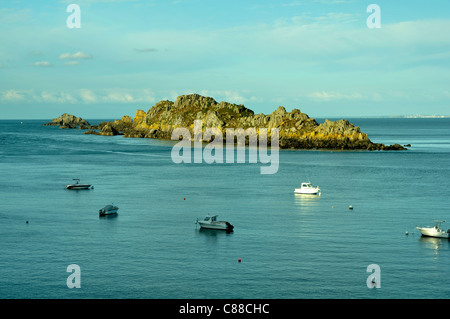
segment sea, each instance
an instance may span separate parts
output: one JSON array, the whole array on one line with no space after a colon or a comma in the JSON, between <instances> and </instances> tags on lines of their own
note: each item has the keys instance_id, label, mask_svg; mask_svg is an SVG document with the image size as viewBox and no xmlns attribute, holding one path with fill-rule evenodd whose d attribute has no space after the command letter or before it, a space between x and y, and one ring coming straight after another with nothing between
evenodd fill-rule
<instances>
[{"instance_id":1,"label":"sea","mask_svg":"<svg viewBox=\"0 0 450 319\"><path fill-rule=\"evenodd\" d=\"M85 135L83 130L43 126L48 120L0 120L0 299L305 299L446 299L450 297L450 240L422 237L416 226L432 226L434 220L449 220L442 228L450 228L450 118L348 118L376 143L410 145L406 151L279 150L278 171L273 174L261 174L262 163L174 163L171 153L176 141ZM234 232L203 230L195 221L209 215L216 215L234 225ZM293 191L303 182L309 182L321 188L321 196L296 195ZM94 185L90 190L67 190L64 186L73 182L73 178ZM117 216L100 217L98 211L107 204L117 205L119 209ZM101 119L89 121L95 125Z\"/></svg>"}]
</instances>

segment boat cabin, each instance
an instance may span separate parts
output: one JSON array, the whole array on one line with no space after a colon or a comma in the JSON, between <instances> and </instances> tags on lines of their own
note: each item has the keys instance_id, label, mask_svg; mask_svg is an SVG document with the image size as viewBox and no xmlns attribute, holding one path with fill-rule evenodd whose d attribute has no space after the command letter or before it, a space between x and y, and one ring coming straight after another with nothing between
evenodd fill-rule
<instances>
[{"instance_id":1,"label":"boat cabin","mask_svg":"<svg viewBox=\"0 0 450 319\"><path fill-rule=\"evenodd\" d=\"M435 222L434 227L436 229L441 229L441 224L447 222L444 220L433 220L434 224Z\"/></svg>"},{"instance_id":2,"label":"boat cabin","mask_svg":"<svg viewBox=\"0 0 450 319\"><path fill-rule=\"evenodd\" d=\"M213 215L215 216L206 216L204 220L204 221L211 222L216 222L217 220L218 215Z\"/></svg>"}]
</instances>

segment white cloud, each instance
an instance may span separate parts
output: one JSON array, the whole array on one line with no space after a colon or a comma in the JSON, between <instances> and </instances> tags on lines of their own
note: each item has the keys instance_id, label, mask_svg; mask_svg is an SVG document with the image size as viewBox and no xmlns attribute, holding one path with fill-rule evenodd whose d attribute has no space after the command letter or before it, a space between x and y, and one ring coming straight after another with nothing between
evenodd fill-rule
<instances>
[{"instance_id":1,"label":"white cloud","mask_svg":"<svg viewBox=\"0 0 450 319\"><path fill-rule=\"evenodd\" d=\"M85 103L94 103L98 102L109 103L152 103L157 101L150 89L129 89L111 88L106 89L100 89L96 90L86 89L82 89L78 91L78 95L80 100Z\"/></svg>"},{"instance_id":2,"label":"white cloud","mask_svg":"<svg viewBox=\"0 0 450 319\"><path fill-rule=\"evenodd\" d=\"M86 89L82 89L79 91L79 95L82 101L82 102L89 103L94 103L98 100L96 95L92 90Z\"/></svg>"},{"instance_id":3,"label":"white cloud","mask_svg":"<svg viewBox=\"0 0 450 319\"><path fill-rule=\"evenodd\" d=\"M65 62L64 65L68 66L72 66L79 65L79 61L67 61L69 62Z\"/></svg>"},{"instance_id":4,"label":"white cloud","mask_svg":"<svg viewBox=\"0 0 450 319\"><path fill-rule=\"evenodd\" d=\"M323 101L342 100L360 100L369 98L367 96L360 93L350 93L330 92L322 91L320 92L313 92L306 95L309 98L318 101Z\"/></svg>"},{"instance_id":5,"label":"white cloud","mask_svg":"<svg viewBox=\"0 0 450 319\"><path fill-rule=\"evenodd\" d=\"M107 89L100 92L101 98L104 102L115 103L151 103L156 102L156 98L154 97L153 92L149 89L135 89L131 90L121 89Z\"/></svg>"},{"instance_id":6,"label":"white cloud","mask_svg":"<svg viewBox=\"0 0 450 319\"><path fill-rule=\"evenodd\" d=\"M77 52L72 54L70 53L64 53L59 56L60 59L91 59L92 57L92 55L84 53L80 51Z\"/></svg>"},{"instance_id":7,"label":"white cloud","mask_svg":"<svg viewBox=\"0 0 450 319\"><path fill-rule=\"evenodd\" d=\"M121 103L128 103L137 102L135 97L129 93L127 92L111 92L101 97L104 102Z\"/></svg>"},{"instance_id":8,"label":"white cloud","mask_svg":"<svg viewBox=\"0 0 450 319\"><path fill-rule=\"evenodd\" d=\"M12 101L10 102L17 101L21 101L25 100L26 95L25 92L21 92L16 90L10 89L12 90L3 91L1 95L1 99L5 101Z\"/></svg>"},{"instance_id":9,"label":"white cloud","mask_svg":"<svg viewBox=\"0 0 450 319\"><path fill-rule=\"evenodd\" d=\"M313 101L318 102L324 102L347 101L365 101L380 102L384 101L384 95L378 92L369 92L365 93L355 92L348 93L344 92L330 91L316 91L314 92L308 93L301 96L301 97L305 97ZM394 95L389 92L389 96L391 97ZM396 93L399 94L405 94L403 93Z\"/></svg>"},{"instance_id":10,"label":"white cloud","mask_svg":"<svg viewBox=\"0 0 450 319\"><path fill-rule=\"evenodd\" d=\"M39 62L35 62L30 64L31 66L46 67L50 67L53 65L50 62L46 61L37 61Z\"/></svg>"},{"instance_id":11,"label":"white cloud","mask_svg":"<svg viewBox=\"0 0 450 319\"><path fill-rule=\"evenodd\" d=\"M129 90L117 88L109 88L107 89L99 89L95 90L91 89L80 89L69 92L65 91L47 90L17 90L13 89L2 91L0 91L0 101L7 102L42 103L55 103L64 104L85 103L85 104L98 103L155 103L156 99L151 89L131 89Z\"/></svg>"},{"instance_id":12,"label":"white cloud","mask_svg":"<svg viewBox=\"0 0 450 319\"><path fill-rule=\"evenodd\" d=\"M231 103L240 104L244 104L248 102L252 102L259 101L261 100L255 96L247 96L246 92L242 92L231 90L202 90L198 92L200 95L207 96L214 98L217 102L224 101Z\"/></svg>"},{"instance_id":13,"label":"white cloud","mask_svg":"<svg viewBox=\"0 0 450 319\"><path fill-rule=\"evenodd\" d=\"M69 94L65 92L56 92L44 91L39 94L41 95L36 95L35 94L34 99L39 102L50 103L59 103L63 104L68 103L75 103L78 101Z\"/></svg>"},{"instance_id":14,"label":"white cloud","mask_svg":"<svg viewBox=\"0 0 450 319\"><path fill-rule=\"evenodd\" d=\"M32 90L17 90L11 89L6 91L1 92L0 97L0 101L11 102L40 103L62 103L60 104L69 103L76 103L77 101L72 95L66 92L53 91L45 90L40 92L36 92Z\"/></svg>"},{"instance_id":15,"label":"white cloud","mask_svg":"<svg viewBox=\"0 0 450 319\"><path fill-rule=\"evenodd\" d=\"M283 7L291 7L305 5L305 3L301 1L293 1L289 3L284 3L280 5Z\"/></svg>"}]
</instances>

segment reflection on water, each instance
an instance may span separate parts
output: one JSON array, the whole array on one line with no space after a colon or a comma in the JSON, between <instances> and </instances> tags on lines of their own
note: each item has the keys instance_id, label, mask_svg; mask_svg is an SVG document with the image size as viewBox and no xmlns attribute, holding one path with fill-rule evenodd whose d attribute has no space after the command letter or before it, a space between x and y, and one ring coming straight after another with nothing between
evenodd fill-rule
<instances>
[{"instance_id":1,"label":"reflection on water","mask_svg":"<svg viewBox=\"0 0 450 319\"><path fill-rule=\"evenodd\" d=\"M102 215L99 215L99 219L101 220L108 219L116 219L118 215L118 213L114 214Z\"/></svg>"},{"instance_id":2,"label":"reflection on water","mask_svg":"<svg viewBox=\"0 0 450 319\"><path fill-rule=\"evenodd\" d=\"M445 238L437 238L433 237L421 236L419 240L420 240L421 244L427 248L434 250L434 253L436 256L439 255L439 250L442 249L447 249L449 245L449 240Z\"/></svg>"},{"instance_id":3,"label":"reflection on water","mask_svg":"<svg viewBox=\"0 0 450 319\"><path fill-rule=\"evenodd\" d=\"M316 206L321 197L322 196L316 195L300 194L294 193L294 198L296 207L297 206Z\"/></svg>"},{"instance_id":4,"label":"reflection on water","mask_svg":"<svg viewBox=\"0 0 450 319\"><path fill-rule=\"evenodd\" d=\"M316 195L298 194L294 194L294 204L297 209L296 208L296 213L298 213L303 216L314 216L316 213L320 203L320 196Z\"/></svg>"},{"instance_id":5,"label":"reflection on water","mask_svg":"<svg viewBox=\"0 0 450 319\"><path fill-rule=\"evenodd\" d=\"M205 239L206 243L215 245L219 243L221 239L222 239L234 233L232 232L231 232L223 230L217 230L211 229L197 228L195 231L197 236L201 237Z\"/></svg>"},{"instance_id":6,"label":"reflection on water","mask_svg":"<svg viewBox=\"0 0 450 319\"><path fill-rule=\"evenodd\" d=\"M211 229L199 228L195 230L198 235L201 235L209 237L216 237L229 235L233 234L233 231L221 230Z\"/></svg>"}]
</instances>

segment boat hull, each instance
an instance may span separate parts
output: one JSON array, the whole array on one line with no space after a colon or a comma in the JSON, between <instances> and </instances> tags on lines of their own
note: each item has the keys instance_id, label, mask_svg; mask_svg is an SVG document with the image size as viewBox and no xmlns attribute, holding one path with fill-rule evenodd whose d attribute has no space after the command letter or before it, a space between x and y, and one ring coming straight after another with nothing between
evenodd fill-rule
<instances>
[{"instance_id":1,"label":"boat hull","mask_svg":"<svg viewBox=\"0 0 450 319\"><path fill-rule=\"evenodd\" d=\"M118 207L113 207L115 208L107 210L104 209L100 209L99 211L99 215L101 216L114 215L118 213Z\"/></svg>"},{"instance_id":2,"label":"boat hull","mask_svg":"<svg viewBox=\"0 0 450 319\"><path fill-rule=\"evenodd\" d=\"M197 223L199 224L201 228L208 229L221 230L232 231L234 227L234 226L230 224L227 222L219 222L207 223L200 221Z\"/></svg>"},{"instance_id":3,"label":"boat hull","mask_svg":"<svg viewBox=\"0 0 450 319\"><path fill-rule=\"evenodd\" d=\"M438 230L435 228L417 227L417 229L421 232L422 236L428 237L443 238L450 238L450 233L442 231L443 230Z\"/></svg>"},{"instance_id":4,"label":"boat hull","mask_svg":"<svg viewBox=\"0 0 450 319\"><path fill-rule=\"evenodd\" d=\"M66 185L65 188L71 190L77 190L90 189L91 187L91 185L85 184L87 185L81 184L75 184L73 185Z\"/></svg>"},{"instance_id":5,"label":"boat hull","mask_svg":"<svg viewBox=\"0 0 450 319\"><path fill-rule=\"evenodd\" d=\"M297 188L299 189L294 189L294 193L298 194L313 195L320 195L320 189L313 189L315 190L307 189L303 189Z\"/></svg>"}]
</instances>

